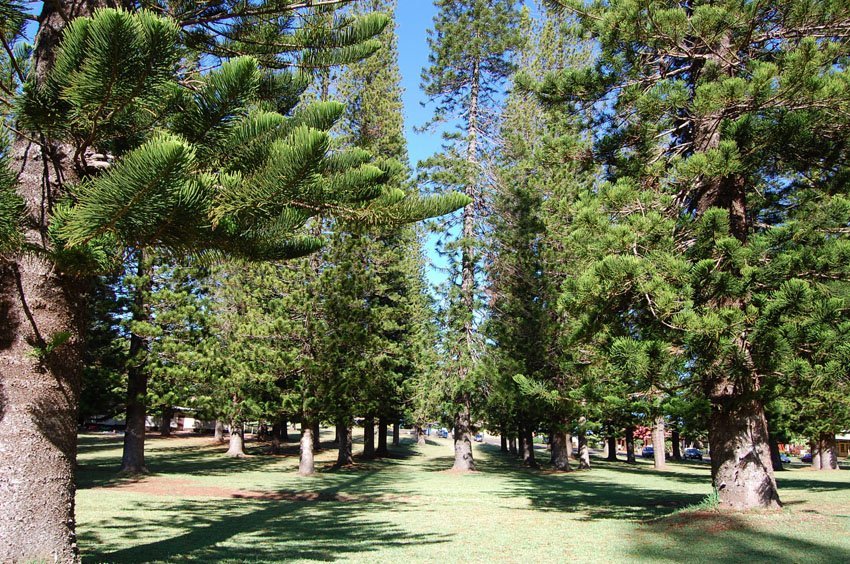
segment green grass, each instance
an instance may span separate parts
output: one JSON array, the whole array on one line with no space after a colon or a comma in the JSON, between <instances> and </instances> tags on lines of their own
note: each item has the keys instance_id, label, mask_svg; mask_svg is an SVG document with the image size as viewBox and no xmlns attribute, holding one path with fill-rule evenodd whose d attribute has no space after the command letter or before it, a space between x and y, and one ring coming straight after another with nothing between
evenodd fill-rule
<instances>
[{"instance_id":1,"label":"green grass","mask_svg":"<svg viewBox=\"0 0 850 564\"><path fill-rule=\"evenodd\" d=\"M850 562L850 472L815 473L803 468L780 473L778 477L786 509L774 513L720 514L698 505L711 493L707 465L674 463L668 472L656 472L644 461L635 466L594 460L593 471L564 474L525 469L493 447L475 444L479 473L463 475L444 471L451 466L451 441L434 439L422 448L403 442L392 458L340 470L330 468L335 455L331 449L320 454L317 477L298 478L296 445L284 456L255 455L241 460L224 458L224 449L207 438L150 439L147 462L153 474L136 483L116 474L120 456L120 438L89 435L81 438L77 508L79 541L85 562L277 562L288 561L427 562L718 562Z\"/></svg>"}]
</instances>

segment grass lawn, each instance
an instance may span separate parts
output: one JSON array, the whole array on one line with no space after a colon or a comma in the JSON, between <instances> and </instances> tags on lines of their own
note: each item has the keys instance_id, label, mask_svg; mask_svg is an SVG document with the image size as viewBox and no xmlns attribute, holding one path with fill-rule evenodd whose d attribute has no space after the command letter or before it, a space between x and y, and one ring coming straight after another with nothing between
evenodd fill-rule
<instances>
[{"instance_id":1,"label":"grass lawn","mask_svg":"<svg viewBox=\"0 0 850 564\"><path fill-rule=\"evenodd\" d=\"M206 436L148 440L147 461L152 474L138 481L117 476L121 452L120 437L84 434L80 446L77 505L79 543L86 562L275 562L288 561L426 562L747 562L850 562L850 472L816 473L802 467L778 474L785 509L779 512L721 515L713 511L682 509L700 503L710 491L708 466L701 464L671 464L671 470L658 474L643 460L637 466L594 460L593 471L563 474L525 469L490 445L474 445L479 472L465 475L451 473L451 441L431 438L424 448L403 441L392 458L340 470L330 468L336 454L329 441L318 459L319 474L309 478L297 477L297 444L291 444L289 453L279 456L257 454L241 460L224 458L225 448Z\"/></svg>"}]
</instances>

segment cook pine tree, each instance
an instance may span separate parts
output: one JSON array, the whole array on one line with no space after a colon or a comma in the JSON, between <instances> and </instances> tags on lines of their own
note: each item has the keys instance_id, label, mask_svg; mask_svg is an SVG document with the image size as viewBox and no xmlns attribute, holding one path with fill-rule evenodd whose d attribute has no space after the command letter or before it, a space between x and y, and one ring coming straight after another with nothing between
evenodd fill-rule
<instances>
[{"instance_id":1,"label":"cook pine tree","mask_svg":"<svg viewBox=\"0 0 850 564\"><path fill-rule=\"evenodd\" d=\"M298 67L334 64L363 58L378 49L372 38L386 26L386 16L334 20L333 25L299 32L297 23L312 21L299 3L204 7L193 4L161 5L156 16L144 10L108 9L93 1L43 4L32 50L14 48L6 51L4 63L15 69L19 89L13 91L15 135L5 156L11 162L13 194L4 189L4 212L19 229L3 240L0 293L7 321L2 329L3 411L0 447L6 461L0 473L5 492L0 507L6 525L0 533L3 560L77 560L74 530L74 463L86 298L93 273L112 270L127 249L158 247L211 256L234 254L259 260L303 255L317 249L322 241L298 231L311 216L330 207L353 221L368 219L401 223L447 212L466 203L461 195L426 201L382 186L388 173L362 152L331 151L328 130L343 112L343 104L331 102L315 104L293 111L306 82ZM182 57L182 39L198 53L212 56L249 50L253 56L233 57L211 73L201 74ZM19 30L7 29L6 12L23 19L21 8L3 1L3 33L16 45L25 40ZM270 26L288 39L284 47L268 41ZM281 18L255 20L270 8ZM233 28L228 42L218 33Z\"/></svg>"}]
</instances>

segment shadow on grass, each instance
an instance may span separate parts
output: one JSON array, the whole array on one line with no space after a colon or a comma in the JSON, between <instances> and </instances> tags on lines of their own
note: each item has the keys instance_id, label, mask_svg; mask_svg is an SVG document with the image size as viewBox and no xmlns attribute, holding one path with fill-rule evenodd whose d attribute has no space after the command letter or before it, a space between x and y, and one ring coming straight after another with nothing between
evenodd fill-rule
<instances>
[{"instance_id":1,"label":"shadow on grass","mask_svg":"<svg viewBox=\"0 0 850 564\"><path fill-rule=\"evenodd\" d=\"M653 561L680 562L704 561L709 562L737 562L744 558L749 562L850 562L850 549L832 544L814 542L751 526L745 514L710 512L685 512L641 525L638 530L637 543L632 546L630 558ZM802 517L778 513L775 518L779 521L792 518L796 521Z\"/></svg>"},{"instance_id":2,"label":"shadow on grass","mask_svg":"<svg viewBox=\"0 0 850 564\"><path fill-rule=\"evenodd\" d=\"M162 499L143 502L135 509L152 516L157 514L165 516L165 521L153 519L128 523L105 519L91 524L80 536L81 546L93 548L84 558L84 562L219 562L312 560L332 561L345 556L363 555L389 547L449 543L451 535L419 534L400 528L386 515L407 510L405 499L382 495L393 490L394 475L377 471L354 474L338 474L332 486L323 479L314 499L302 500L291 497L291 491L279 492L279 500L270 492L269 501L253 499ZM111 549L109 540L118 536L122 545L132 542L134 547L117 550Z\"/></svg>"}]
</instances>

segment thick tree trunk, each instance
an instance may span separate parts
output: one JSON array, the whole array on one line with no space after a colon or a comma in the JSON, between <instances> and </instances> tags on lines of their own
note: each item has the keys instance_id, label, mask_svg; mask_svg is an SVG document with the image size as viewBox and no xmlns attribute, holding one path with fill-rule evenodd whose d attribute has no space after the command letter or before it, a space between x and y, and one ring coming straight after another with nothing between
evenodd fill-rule
<instances>
[{"instance_id":1,"label":"thick tree trunk","mask_svg":"<svg viewBox=\"0 0 850 564\"><path fill-rule=\"evenodd\" d=\"M745 400L741 398L714 397L709 422L709 441L713 483L718 492L721 506L736 509L765 508L780 508L778 492L770 461L767 429L761 402L755 399Z\"/></svg>"},{"instance_id":2,"label":"thick tree trunk","mask_svg":"<svg viewBox=\"0 0 850 564\"><path fill-rule=\"evenodd\" d=\"M628 426L625 430L626 454L626 463L636 463L635 449L634 434L634 426Z\"/></svg>"},{"instance_id":3,"label":"thick tree trunk","mask_svg":"<svg viewBox=\"0 0 850 564\"><path fill-rule=\"evenodd\" d=\"M509 453L515 456L518 456L518 444L517 437L510 437L509 440Z\"/></svg>"},{"instance_id":4,"label":"thick tree trunk","mask_svg":"<svg viewBox=\"0 0 850 564\"><path fill-rule=\"evenodd\" d=\"M617 444L615 434L614 436L613 431L607 438L607 461L617 461Z\"/></svg>"},{"instance_id":5,"label":"thick tree trunk","mask_svg":"<svg viewBox=\"0 0 850 564\"><path fill-rule=\"evenodd\" d=\"M352 447L353 439L352 427L348 422L336 423L336 432L338 439L338 456L336 466L341 467L353 464L353 451Z\"/></svg>"},{"instance_id":6,"label":"thick tree trunk","mask_svg":"<svg viewBox=\"0 0 850 564\"><path fill-rule=\"evenodd\" d=\"M666 468L666 442L665 421L663 416L657 416L655 419L652 431L652 437L654 452L654 468L658 470L662 470Z\"/></svg>"},{"instance_id":7,"label":"thick tree trunk","mask_svg":"<svg viewBox=\"0 0 850 564\"><path fill-rule=\"evenodd\" d=\"M463 405L456 416L454 423L454 459L453 470L458 471L474 471L475 467L472 448L472 439L470 413L467 405Z\"/></svg>"},{"instance_id":8,"label":"thick tree trunk","mask_svg":"<svg viewBox=\"0 0 850 564\"><path fill-rule=\"evenodd\" d=\"M505 431L503 431L500 436L500 448L502 452L507 452L509 451L508 446L508 440L504 432Z\"/></svg>"},{"instance_id":9,"label":"thick tree trunk","mask_svg":"<svg viewBox=\"0 0 850 564\"><path fill-rule=\"evenodd\" d=\"M771 464L774 471L780 471L784 470L780 451L778 442L774 436L769 433L768 438L768 443L770 451Z\"/></svg>"},{"instance_id":10,"label":"thick tree trunk","mask_svg":"<svg viewBox=\"0 0 850 564\"><path fill-rule=\"evenodd\" d=\"M815 470L824 471L839 470L836 441L833 434L823 434L820 438L813 442L812 455L812 468Z\"/></svg>"},{"instance_id":11,"label":"thick tree trunk","mask_svg":"<svg viewBox=\"0 0 850 564\"><path fill-rule=\"evenodd\" d=\"M229 447L226 455L230 457L238 457L240 458L245 456L244 447L244 431L243 422L235 420L232 420L230 424L229 443Z\"/></svg>"},{"instance_id":12,"label":"thick tree trunk","mask_svg":"<svg viewBox=\"0 0 850 564\"><path fill-rule=\"evenodd\" d=\"M300 450L299 469L298 473L303 476L311 475L315 473L314 452L313 427L306 417L302 419L302 436L300 442Z\"/></svg>"},{"instance_id":13,"label":"thick tree trunk","mask_svg":"<svg viewBox=\"0 0 850 564\"><path fill-rule=\"evenodd\" d=\"M321 431L320 422L317 418L313 423L311 429L312 438L313 442L313 451L318 453L321 449Z\"/></svg>"},{"instance_id":14,"label":"thick tree trunk","mask_svg":"<svg viewBox=\"0 0 850 564\"><path fill-rule=\"evenodd\" d=\"M282 449L281 442L283 430L286 426L286 420L278 420L273 423L271 431L271 443L270 454L275 455L280 454Z\"/></svg>"},{"instance_id":15,"label":"thick tree trunk","mask_svg":"<svg viewBox=\"0 0 850 564\"><path fill-rule=\"evenodd\" d=\"M535 457L533 442L533 434L530 428L523 428L523 439L522 443L523 445L522 459L524 464L529 467L534 468L538 467Z\"/></svg>"},{"instance_id":16,"label":"thick tree trunk","mask_svg":"<svg viewBox=\"0 0 850 564\"><path fill-rule=\"evenodd\" d=\"M400 423L396 420L393 424L393 440L392 442L393 446L400 446Z\"/></svg>"},{"instance_id":17,"label":"thick tree trunk","mask_svg":"<svg viewBox=\"0 0 850 564\"><path fill-rule=\"evenodd\" d=\"M556 470L567 471L571 470L569 458L570 450L568 447L568 436L565 432L554 431L551 435L550 443L551 447L551 463Z\"/></svg>"},{"instance_id":18,"label":"thick tree trunk","mask_svg":"<svg viewBox=\"0 0 850 564\"><path fill-rule=\"evenodd\" d=\"M674 428L671 430L672 452L672 458L677 461L682 461L681 446L681 440L680 435L678 429Z\"/></svg>"},{"instance_id":19,"label":"thick tree trunk","mask_svg":"<svg viewBox=\"0 0 850 564\"><path fill-rule=\"evenodd\" d=\"M378 438L377 447L375 453L377 457L383 457L388 455L387 440L387 421L385 417L380 417L378 423Z\"/></svg>"},{"instance_id":20,"label":"thick tree trunk","mask_svg":"<svg viewBox=\"0 0 850 564\"><path fill-rule=\"evenodd\" d=\"M375 456L375 440L374 417L367 417L364 421L364 444L363 457L366 459L373 459Z\"/></svg>"},{"instance_id":21,"label":"thick tree trunk","mask_svg":"<svg viewBox=\"0 0 850 564\"><path fill-rule=\"evenodd\" d=\"M224 441L224 425L222 421L216 418L215 422L214 439L222 444Z\"/></svg>"},{"instance_id":22,"label":"thick tree trunk","mask_svg":"<svg viewBox=\"0 0 850 564\"><path fill-rule=\"evenodd\" d=\"M578 441L579 469L584 470L589 470L591 467L589 450L587 442L586 436L583 432L578 435Z\"/></svg>"},{"instance_id":23,"label":"thick tree trunk","mask_svg":"<svg viewBox=\"0 0 850 564\"><path fill-rule=\"evenodd\" d=\"M160 435L163 437L171 437L171 422L173 418L174 414L174 409L170 406L164 406L162 410L160 430Z\"/></svg>"},{"instance_id":24,"label":"thick tree trunk","mask_svg":"<svg viewBox=\"0 0 850 564\"><path fill-rule=\"evenodd\" d=\"M426 444L425 434L420 424L415 424L413 428L413 433L415 437L416 442L418 445L422 445Z\"/></svg>"}]
</instances>

